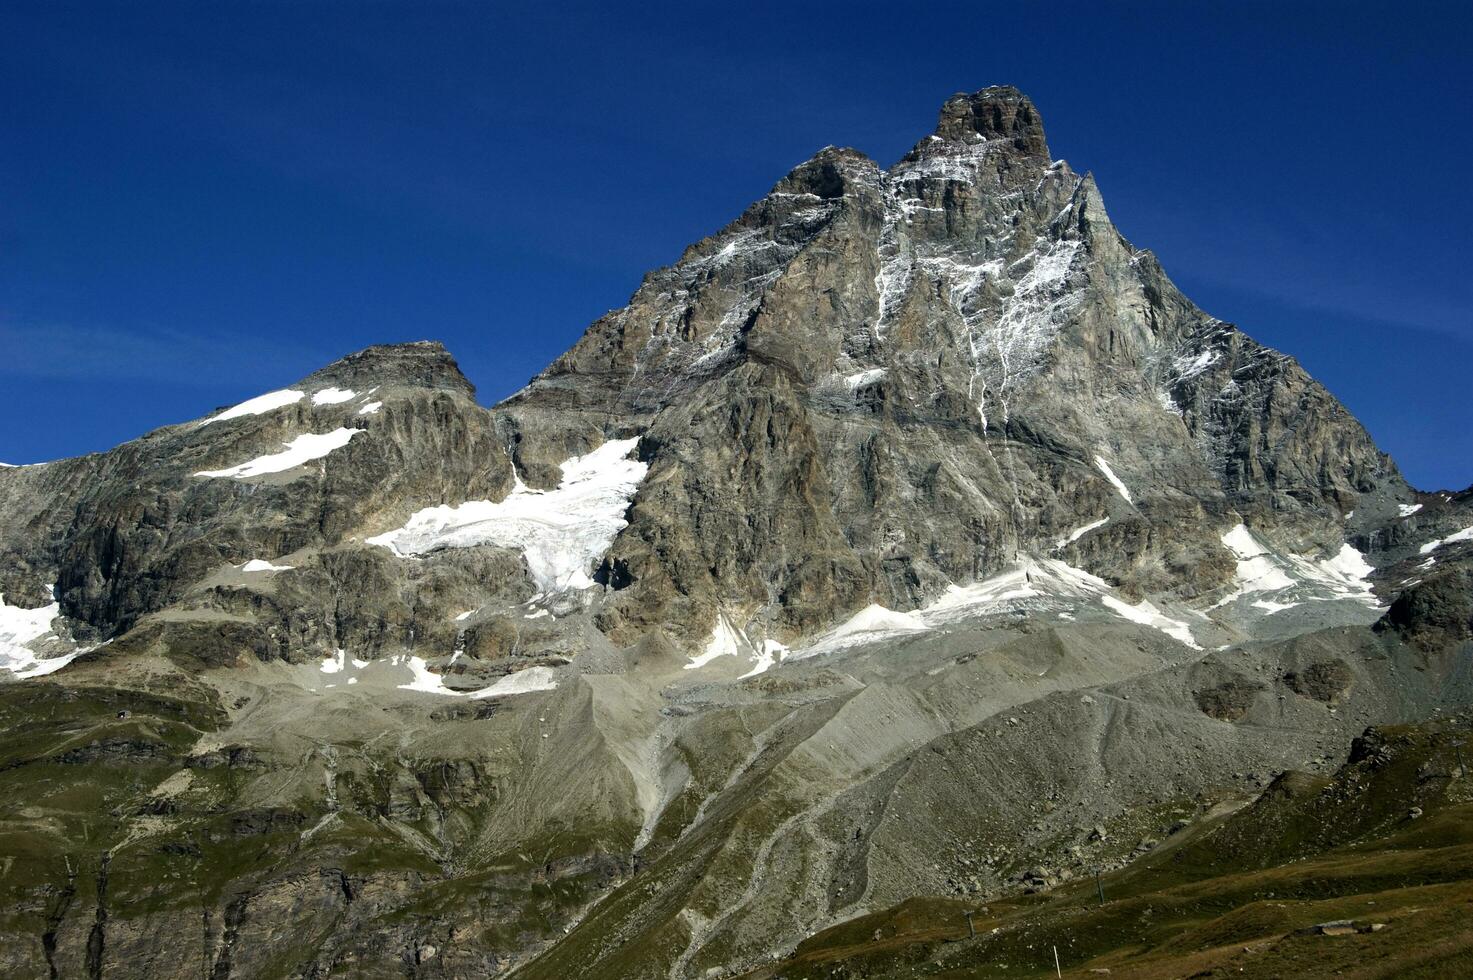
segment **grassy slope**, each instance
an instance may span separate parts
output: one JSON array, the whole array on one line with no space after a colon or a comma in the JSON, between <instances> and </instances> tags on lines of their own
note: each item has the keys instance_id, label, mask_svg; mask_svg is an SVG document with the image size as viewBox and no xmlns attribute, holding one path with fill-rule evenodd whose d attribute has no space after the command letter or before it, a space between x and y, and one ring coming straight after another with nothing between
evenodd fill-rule
<instances>
[{"instance_id":1,"label":"grassy slope","mask_svg":"<svg viewBox=\"0 0 1473 980\"><path fill-rule=\"evenodd\" d=\"M1053 947L1057 945L1063 975L1142 978L1254 976L1473 977L1473 789L1459 771L1449 729L1391 728L1373 730L1358 742L1348 763L1331 780L1288 773L1252 804L1219 821L1184 831L1138 864L1103 879L1107 902L1100 904L1091 881L1044 894L1001 900L986 907L947 899L918 898L812 936L788 961L752 972L750 980L889 976L992 977L1054 976ZM1342 917L1386 926L1379 932L1341 937L1295 934L1300 928ZM968 938L964 912L974 909L977 938Z\"/></svg>"},{"instance_id":2,"label":"grassy slope","mask_svg":"<svg viewBox=\"0 0 1473 980\"><path fill-rule=\"evenodd\" d=\"M270 785L297 786L299 774L275 761L193 766L189 754L202 735L227 731L227 716L213 689L174 678L154 689L69 686L47 680L0 686L0 975L76 975L108 963L150 976L138 957L158 932L186 931L190 955L218 956L218 950L200 953L201 914L218 922L233 901L325 877L368 899L343 907L310 888L308 904L293 914L288 900L279 926L296 914L295 928L252 946L253 961L239 966L240 976L295 976L316 961L347 961L346 975L362 975L364 951L397 976L400 948L369 938L379 931L402 940L468 923L467 945L492 949L514 948L555 933L569 916L607 886L608 868L593 861L584 869L576 859L599 854L618 829L583 828L584 837L560 832L540 848L534 839L522 849L533 855L485 854L470 867L440 865L412 841L433 838L436 828L426 820L390 819L388 788L344 773L337 786L345 808L330 814L320 796L285 790L267 806L255 801ZM438 812L475 830L489 803L466 809L449 800ZM106 955L90 949L89 933L106 905Z\"/></svg>"}]
</instances>

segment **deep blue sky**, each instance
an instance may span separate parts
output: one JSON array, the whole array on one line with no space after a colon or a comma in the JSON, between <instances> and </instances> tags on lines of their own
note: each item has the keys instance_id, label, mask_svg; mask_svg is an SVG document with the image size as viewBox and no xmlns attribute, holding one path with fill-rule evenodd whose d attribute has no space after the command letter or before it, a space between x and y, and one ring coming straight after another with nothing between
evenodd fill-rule
<instances>
[{"instance_id":1,"label":"deep blue sky","mask_svg":"<svg viewBox=\"0 0 1473 980\"><path fill-rule=\"evenodd\" d=\"M0 461L27 462L92 451L292 381L336 357L375 342L441 338L489 403L517 389L604 311L624 304L644 273L723 224L824 144L854 145L888 165L931 128L946 96L1000 82L1020 85L1040 107L1054 154L1096 174L1112 218L1136 244L1154 249L1176 281L1204 308L1297 357L1351 407L1419 487L1461 487L1473 482L1473 274L1473 195L1468 192L1473 23L1468 3L1197 3L733 4L581 4L201 3L36 4L7 0L0 13Z\"/></svg>"}]
</instances>

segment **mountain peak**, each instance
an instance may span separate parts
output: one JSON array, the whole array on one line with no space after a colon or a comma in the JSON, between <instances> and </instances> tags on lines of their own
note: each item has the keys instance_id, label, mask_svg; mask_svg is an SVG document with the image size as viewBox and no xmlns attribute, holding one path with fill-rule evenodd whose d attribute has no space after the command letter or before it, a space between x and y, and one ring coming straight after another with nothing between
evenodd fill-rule
<instances>
[{"instance_id":1,"label":"mountain peak","mask_svg":"<svg viewBox=\"0 0 1473 980\"><path fill-rule=\"evenodd\" d=\"M304 379L303 384L330 383L349 388L364 387L376 384L449 390L473 396L476 389L463 374L455 360L439 341L427 341L374 345L339 359Z\"/></svg>"},{"instance_id":2,"label":"mountain peak","mask_svg":"<svg viewBox=\"0 0 1473 980\"><path fill-rule=\"evenodd\" d=\"M843 197L856 183L872 185L878 177L879 165L865 154L852 148L828 146L795 168L772 189L775 194L810 195L825 200L831 200Z\"/></svg>"},{"instance_id":3,"label":"mountain peak","mask_svg":"<svg viewBox=\"0 0 1473 980\"><path fill-rule=\"evenodd\" d=\"M947 141L972 141L977 135L986 140L1009 140L1016 149L1028 155L1047 158L1049 154L1041 117L1031 100L1017 88L1010 86L992 86L970 94L959 93L948 99L941 108L935 135Z\"/></svg>"}]
</instances>

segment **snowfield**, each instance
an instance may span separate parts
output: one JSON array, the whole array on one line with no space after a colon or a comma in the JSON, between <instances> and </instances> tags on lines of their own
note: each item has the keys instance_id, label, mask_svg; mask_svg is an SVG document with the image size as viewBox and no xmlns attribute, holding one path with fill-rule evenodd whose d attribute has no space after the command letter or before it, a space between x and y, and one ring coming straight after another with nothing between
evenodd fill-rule
<instances>
[{"instance_id":1,"label":"snowfield","mask_svg":"<svg viewBox=\"0 0 1473 980\"><path fill-rule=\"evenodd\" d=\"M739 656L742 648L746 641L731 624L724 614L719 614L711 637L701 654L695 656L685 665L684 669L698 669L719 658L726 656Z\"/></svg>"},{"instance_id":2,"label":"snowfield","mask_svg":"<svg viewBox=\"0 0 1473 980\"><path fill-rule=\"evenodd\" d=\"M60 669L72 661L81 651L62 656L44 659L28 648L28 644L49 634L52 622L59 616L59 603L55 602L35 609L26 609L6 604L0 592L0 669L8 670L18 678L27 678L45 675Z\"/></svg>"},{"instance_id":3,"label":"snowfield","mask_svg":"<svg viewBox=\"0 0 1473 980\"><path fill-rule=\"evenodd\" d=\"M1243 525L1239 523L1220 538L1237 559L1234 590L1211 608L1221 608L1244 596L1260 595L1251 605L1272 614L1312 600L1350 599L1377 607L1378 602L1367 580L1373 570L1362 554L1349 544L1343 544L1339 552L1326 560L1300 555L1281 556L1273 553ZM1266 594L1289 593L1276 600L1266 598Z\"/></svg>"},{"instance_id":4,"label":"snowfield","mask_svg":"<svg viewBox=\"0 0 1473 980\"><path fill-rule=\"evenodd\" d=\"M537 586L546 592L591 588L590 572L627 523L624 515L649 466L628 457L639 443L637 438L609 441L587 454L562 462L562 480L556 489L545 491L527 488L518 479L512 491L501 501L471 501L455 506L445 505L418 510L403 527L367 539L368 544L386 547L401 557L422 555L439 549L493 545L521 550Z\"/></svg>"}]
</instances>

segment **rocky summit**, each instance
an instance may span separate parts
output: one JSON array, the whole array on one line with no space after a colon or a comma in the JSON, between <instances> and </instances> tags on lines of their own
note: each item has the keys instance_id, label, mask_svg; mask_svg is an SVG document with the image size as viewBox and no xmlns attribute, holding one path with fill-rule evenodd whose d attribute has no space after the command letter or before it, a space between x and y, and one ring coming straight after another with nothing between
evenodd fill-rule
<instances>
[{"instance_id":1,"label":"rocky summit","mask_svg":"<svg viewBox=\"0 0 1473 980\"><path fill-rule=\"evenodd\" d=\"M854 947L895 934L915 901L946 902L945 929L1006 902L1069 903L1070 888L1101 873L1138 876L1169 846L1205 862L1207 827L1258 841L1290 813L1358 825L1366 745L1409 744L1441 795L1385 783L1417 809L1470 805L1443 731L1473 699L1473 493L1416 492L1350 413L1293 360L1200 310L1112 224L1094 179L1051 157L1038 109L1018 90L999 86L946 100L934 130L888 170L854 149L824 148L719 232L691 246L520 391L488 410L439 343L367 347L292 385L91 456L0 470L0 968L5 977L630 977L803 976L820 952L836 975L995 975L985 935L941 955L923 935L889 959L854 963ZM1081 974L1101 955L1126 976L1145 938L1066 943L1067 920L1037 934ZM1007 946L1015 974L1053 972L1054 962L1020 941ZM1473 879L1468 844L1451 879ZM987 936L1023 935L1003 916Z\"/></svg>"}]
</instances>

